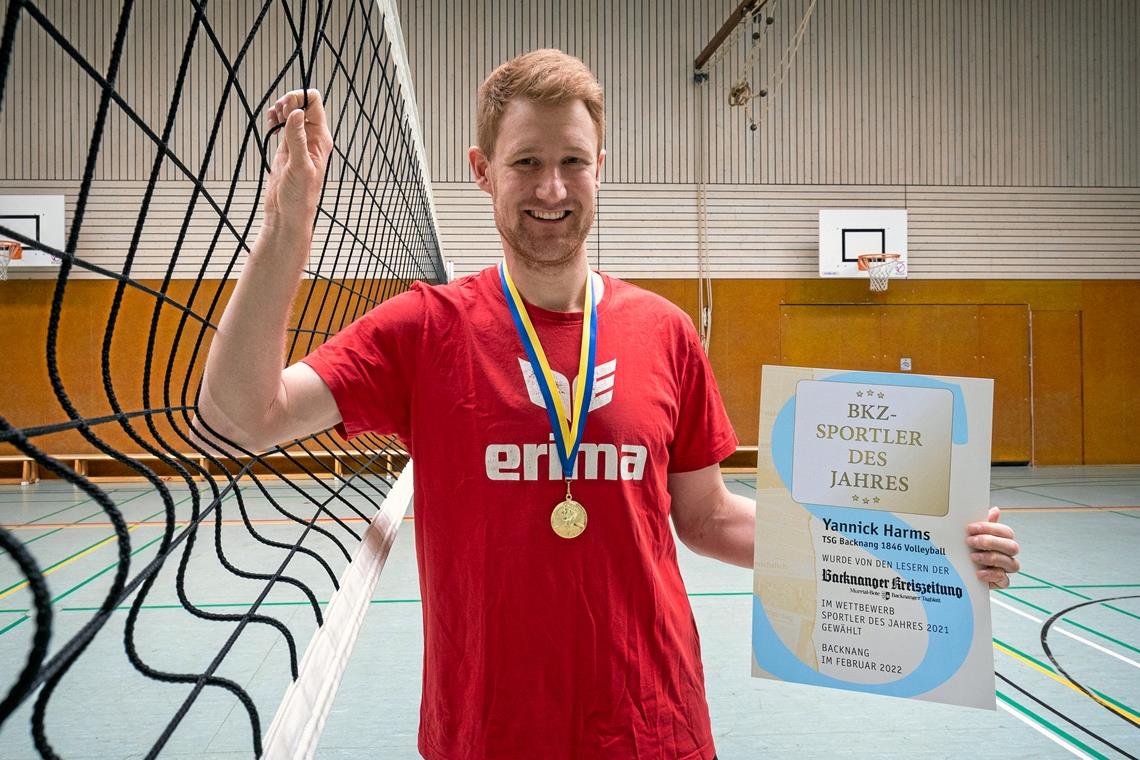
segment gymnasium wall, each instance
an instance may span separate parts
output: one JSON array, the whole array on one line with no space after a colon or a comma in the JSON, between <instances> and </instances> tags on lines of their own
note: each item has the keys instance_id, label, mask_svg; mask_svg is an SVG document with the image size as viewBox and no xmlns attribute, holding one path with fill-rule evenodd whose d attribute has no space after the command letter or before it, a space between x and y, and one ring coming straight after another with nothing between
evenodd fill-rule
<instances>
[{"instance_id":1,"label":"gymnasium wall","mask_svg":"<svg viewBox=\"0 0 1140 760\"><path fill-rule=\"evenodd\" d=\"M1124 0L818 0L789 73L777 88L779 62L790 47L811 0L776 0L767 6L775 22L763 28L756 64L746 68L747 44L732 47L705 84L694 85L692 61L736 4L736 0L576 1L419 0L400 4L426 138L445 249L460 273L477 269L496 257L499 246L483 195L470 183L465 150L474 142L473 101L478 84L496 64L527 49L554 45L580 56L597 74L608 95L607 156L598 224L590 247L603 268L622 277L696 277L699 185L707 189L709 274L716 278L814 276L817 270L818 208L903 207L909 210L911 278L1140 278L1140 52L1140 4ZM768 87L767 110L754 133L743 110L727 105L727 88L748 70L753 88Z\"/></svg>"},{"instance_id":2,"label":"gymnasium wall","mask_svg":"<svg viewBox=\"0 0 1140 760\"><path fill-rule=\"evenodd\" d=\"M692 61L737 2L495 2L427 0L400 4L432 169L443 247L459 273L478 270L501 255L488 199L470 184L465 148L474 142L473 93L494 65L524 50L551 45L579 55L596 72L608 95L607 156L597 222L589 244L594 265L662 293L697 315L699 192L706 195L708 275L713 278L712 362L742 444L755 445L760 365L776 363L896 370L903 354L914 358L914 371L995 377L994 461L1048 464L1140 462L1140 441L1127 433L1140 422L1140 401L1131 390L1140 380L1140 339L1123 326L1140 316L1140 59L1140 6L1123 0L1030 0L819 0L787 77L778 88L756 72L777 72L811 0L773 2L751 82L773 90L757 131L748 129L748 115L727 105L726 90L746 68L747 46L732 49L699 87L692 82ZM873 298L864 283L816 280L819 208L907 208L910 279Z\"/></svg>"},{"instance_id":3,"label":"gymnasium wall","mask_svg":"<svg viewBox=\"0 0 1140 760\"><path fill-rule=\"evenodd\" d=\"M755 443L759 364L815 360L891 369L900 350L924 357L914 370L1001 375L995 457L1007 461L1112 463L1140 461L1140 393L1140 341L1130 328L1140 320L1140 33L1140 4L1124 0L818 0L797 56L753 133L745 114L726 105L726 87L745 69L746 45L729 51L702 86L692 82L692 60L734 6L736 0L522 0L399 1L445 252L460 275L494 262L500 252L487 198L469 183L464 150L473 140L472 102L477 84L496 63L527 49L552 44L579 55L597 72L608 94L608 156L590 250L596 266L665 294L696 313L699 190L707 195L709 275L715 279L711 357L742 442ZM52 56L44 32L25 22L17 30L17 50L0 125L0 193L63 193L71 219L98 92L72 60ZM219 3L208 10L222 39L200 42L171 144L216 196L237 177L234 215L260 223L254 202L256 150L242 145L239 114L228 115L215 150L207 152L210 124L201 117L226 79L213 46L236 57L252 10L244 3ZM902 207L909 210L911 276L872 300L864 283L815 280L818 208ZM59 410L35 406L46 396L43 344L51 283L20 274L0 287L0 354L5 364L0 410L17 424L60 418ZM115 108L96 173L100 202L89 208L80 254L111 269L120 267L155 150ZM129 43L119 86L131 108L152 124L161 124L169 95L151 81L172 82L174 67L164 49L182 49L192 8L141 4L135 12L149 15ZM97 349L112 285L93 281L70 285L64 329L89 336L92 356L64 356L69 389L97 405ZM166 167L132 276L161 278L189 196ZM108 58L117 3L107 0L79 4L50 0L39 4L96 67ZM775 0L753 73L776 71L811 0ZM243 85L282 63L284 22L276 3L246 57ZM218 219L206 203L194 215L175 279L198 276L193 252L205 250ZM122 339L113 346L116 371L139 372L138 348ZM933 330L976 315L978 329L935 338ZM58 451L78 445L61 437Z\"/></svg>"}]
</instances>

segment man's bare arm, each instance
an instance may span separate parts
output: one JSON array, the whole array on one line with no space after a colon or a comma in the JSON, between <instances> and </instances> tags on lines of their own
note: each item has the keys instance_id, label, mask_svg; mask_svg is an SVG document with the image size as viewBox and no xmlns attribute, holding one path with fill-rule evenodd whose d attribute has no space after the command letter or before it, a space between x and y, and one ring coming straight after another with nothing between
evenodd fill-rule
<instances>
[{"instance_id":1,"label":"man's bare arm","mask_svg":"<svg viewBox=\"0 0 1140 760\"><path fill-rule=\"evenodd\" d=\"M671 512L678 536L693 552L751 569L754 565L755 501L728 492L718 465L714 465L697 471L670 474L668 487L672 500ZM1000 510L991 507L986 520L968 525L966 543L973 550L971 556L978 577L989 583L990 588L1006 588L1010 583L1009 576L1021 569L1018 560L1019 547L1012 528L999 522Z\"/></svg>"},{"instance_id":2,"label":"man's bare arm","mask_svg":"<svg viewBox=\"0 0 1140 760\"><path fill-rule=\"evenodd\" d=\"M310 249L313 221L332 144L319 94L309 89L307 109L301 110L305 93L294 90L278 100L266 115L270 127L285 123L266 186L264 223L221 320L207 359L199 401L199 416L209 427L243 447L256 451L322 430L341 420L331 392L311 368L299 363L283 371L287 326L293 301ZM206 440L213 439L199 423L195 431Z\"/></svg>"},{"instance_id":3,"label":"man's bare arm","mask_svg":"<svg viewBox=\"0 0 1140 760\"><path fill-rule=\"evenodd\" d=\"M755 504L753 500L731 493L725 484L718 464L700 470L669 474L668 487L672 500L671 513L678 536L684 544L696 553L746 568L754 567L755 517Z\"/></svg>"}]
</instances>

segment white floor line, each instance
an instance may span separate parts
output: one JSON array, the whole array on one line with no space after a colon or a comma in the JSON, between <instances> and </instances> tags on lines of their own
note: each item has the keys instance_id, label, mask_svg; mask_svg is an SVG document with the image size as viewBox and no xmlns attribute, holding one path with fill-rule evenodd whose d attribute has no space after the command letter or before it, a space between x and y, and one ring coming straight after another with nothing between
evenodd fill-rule
<instances>
[{"instance_id":1,"label":"white floor line","mask_svg":"<svg viewBox=\"0 0 1140 760\"><path fill-rule=\"evenodd\" d=\"M1136 668L1140 668L1140 663L1088 640L1056 625L1052 628L1060 633L1101 652L1109 655ZM992 602L1016 614L1040 624L1045 623L1041 619L1013 607L997 599L991 599Z\"/></svg>"},{"instance_id":2,"label":"white floor line","mask_svg":"<svg viewBox=\"0 0 1140 760\"><path fill-rule=\"evenodd\" d=\"M1042 726L1033 721L1012 708L1003 702L999 701L998 705L1008 713L1063 748L1067 750L1076 757L1086 760L1094 760L1090 756L1080 751L1075 747L1064 741L1050 732Z\"/></svg>"}]
</instances>

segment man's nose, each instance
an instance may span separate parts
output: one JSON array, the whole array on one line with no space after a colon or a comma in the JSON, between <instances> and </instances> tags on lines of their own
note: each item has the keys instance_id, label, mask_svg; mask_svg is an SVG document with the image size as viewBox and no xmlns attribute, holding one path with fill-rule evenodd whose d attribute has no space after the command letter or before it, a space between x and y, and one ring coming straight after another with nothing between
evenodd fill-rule
<instances>
[{"instance_id":1,"label":"man's nose","mask_svg":"<svg viewBox=\"0 0 1140 760\"><path fill-rule=\"evenodd\" d=\"M549 203L559 202L565 198L567 194L565 182L562 176L560 167L555 166L544 170L539 179L537 194L540 200Z\"/></svg>"}]
</instances>

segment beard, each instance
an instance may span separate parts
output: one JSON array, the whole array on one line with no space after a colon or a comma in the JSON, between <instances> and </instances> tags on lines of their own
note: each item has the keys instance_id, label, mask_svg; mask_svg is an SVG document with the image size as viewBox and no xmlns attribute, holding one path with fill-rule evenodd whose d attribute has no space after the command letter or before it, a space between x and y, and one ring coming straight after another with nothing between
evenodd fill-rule
<instances>
[{"instance_id":1,"label":"beard","mask_svg":"<svg viewBox=\"0 0 1140 760\"><path fill-rule=\"evenodd\" d=\"M511 210L501 208L497 202L494 206L495 224L501 236L518 258L521 263L533 269L550 270L560 270L572 265L583 246L592 226L592 219L581 206L574 209L569 217L544 234L530 225L526 213L520 210L513 217Z\"/></svg>"}]
</instances>

